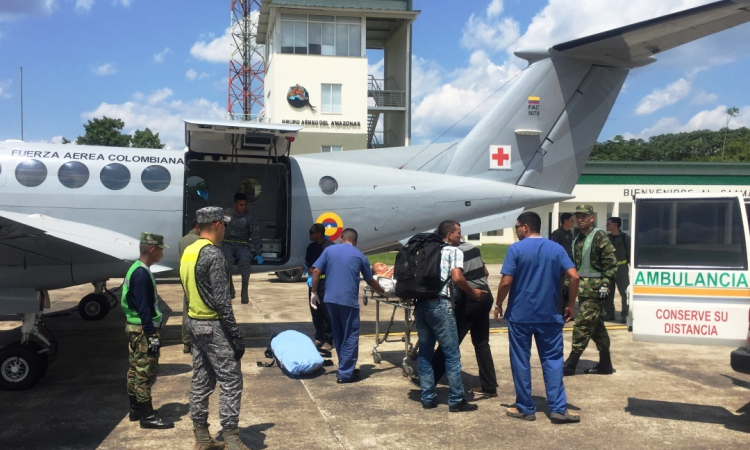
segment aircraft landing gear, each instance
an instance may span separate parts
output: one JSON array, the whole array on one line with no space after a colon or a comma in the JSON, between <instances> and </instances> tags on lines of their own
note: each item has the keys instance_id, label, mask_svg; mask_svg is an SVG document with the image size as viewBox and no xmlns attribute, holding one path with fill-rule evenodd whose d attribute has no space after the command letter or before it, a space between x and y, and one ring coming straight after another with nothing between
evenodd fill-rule
<instances>
[{"instance_id":1,"label":"aircraft landing gear","mask_svg":"<svg viewBox=\"0 0 750 450\"><path fill-rule=\"evenodd\" d=\"M85 320L101 320L108 314L109 310L117 306L119 300L111 291L106 288L106 281L94 283L95 292L87 295L79 302L78 309L79 315Z\"/></svg>"},{"instance_id":2,"label":"aircraft landing gear","mask_svg":"<svg viewBox=\"0 0 750 450\"><path fill-rule=\"evenodd\" d=\"M26 313L23 319L21 340L12 343L0 350L0 389L7 390L22 390L29 389L44 376L57 348L57 341L41 320L41 313ZM39 342L29 340L33 334Z\"/></svg>"},{"instance_id":3,"label":"aircraft landing gear","mask_svg":"<svg viewBox=\"0 0 750 450\"><path fill-rule=\"evenodd\" d=\"M274 273L279 279L282 282L288 283L297 282L301 280L303 272L304 272L304 268L297 268L293 269L289 269L284 271L278 271Z\"/></svg>"}]
</instances>

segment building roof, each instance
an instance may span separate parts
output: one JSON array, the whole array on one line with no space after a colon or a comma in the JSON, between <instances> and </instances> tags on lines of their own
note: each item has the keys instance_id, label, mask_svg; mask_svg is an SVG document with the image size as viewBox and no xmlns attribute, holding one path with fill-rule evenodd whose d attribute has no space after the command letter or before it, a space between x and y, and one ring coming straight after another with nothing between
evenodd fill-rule
<instances>
[{"instance_id":1,"label":"building roof","mask_svg":"<svg viewBox=\"0 0 750 450\"><path fill-rule=\"evenodd\" d=\"M633 162L611 161L590 161L587 162L577 184L663 184L686 185L750 185L750 163L680 162Z\"/></svg>"}]
</instances>

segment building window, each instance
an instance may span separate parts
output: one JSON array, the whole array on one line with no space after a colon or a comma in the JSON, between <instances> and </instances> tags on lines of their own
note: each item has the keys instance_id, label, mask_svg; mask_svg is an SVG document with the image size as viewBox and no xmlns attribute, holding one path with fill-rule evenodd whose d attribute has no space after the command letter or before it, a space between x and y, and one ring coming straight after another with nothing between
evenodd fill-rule
<instances>
[{"instance_id":1,"label":"building window","mask_svg":"<svg viewBox=\"0 0 750 450\"><path fill-rule=\"evenodd\" d=\"M47 170L45 165L40 161L31 159L33 160L26 160L19 163L15 171L16 178L21 185L28 187L36 187L43 183L47 176Z\"/></svg>"},{"instance_id":2,"label":"building window","mask_svg":"<svg viewBox=\"0 0 750 450\"><path fill-rule=\"evenodd\" d=\"M150 191L155 192L160 192L166 189L169 185L171 181L171 175L167 169L161 166L153 165L148 167L142 172L141 179L142 184Z\"/></svg>"},{"instance_id":3,"label":"building window","mask_svg":"<svg viewBox=\"0 0 750 450\"><path fill-rule=\"evenodd\" d=\"M281 53L294 54L303 54L337 56L350 56L357 57L362 56L361 41L361 17L342 17L296 14L281 14Z\"/></svg>"},{"instance_id":4,"label":"building window","mask_svg":"<svg viewBox=\"0 0 750 450\"><path fill-rule=\"evenodd\" d=\"M100 180L105 187L111 190L121 190L130 183L130 173L127 167L118 163L112 163L102 168L100 175Z\"/></svg>"},{"instance_id":5,"label":"building window","mask_svg":"<svg viewBox=\"0 0 750 450\"><path fill-rule=\"evenodd\" d=\"M322 146L321 148L321 152L323 153L334 152L339 152L343 150L343 146Z\"/></svg>"},{"instance_id":6,"label":"building window","mask_svg":"<svg viewBox=\"0 0 750 450\"><path fill-rule=\"evenodd\" d=\"M341 104L342 95L341 97L342 85L338 84L322 84L321 101L321 112L326 113L341 114L342 111Z\"/></svg>"},{"instance_id":7,"label":"building window","mask_svg":"<svg viewBox=\"0 0 750 450\"><path fill-rule=\"evenodd\" d=\"M504 230L502 229L500 230L496 230L490 231L486 233L487 236L496 237L500 237L504 236Z\"/></svg>"},{"instance_id":8,"label":"building window","mask_svg":"<svg viewBox=\"0 0 750 450\"><path fill-rule=\"evenodd\" d=\"M85 185L89 178L89 171L86 165L77 161L72 161L64 164L58 169L58 179L62 185L70 189L76 189Z\"/></svg>"},{"instance_id":9,"label":"building window","mask_svg":"<svg viewBox=\"0 0 750 450\"><path fill-rule=\"evenodd\" d=\"M475 233L477 234L471 234L467 236L467 240L472 241L480 241L481 239L481 237L480 233Z\"/></svg>"}]
</instances>

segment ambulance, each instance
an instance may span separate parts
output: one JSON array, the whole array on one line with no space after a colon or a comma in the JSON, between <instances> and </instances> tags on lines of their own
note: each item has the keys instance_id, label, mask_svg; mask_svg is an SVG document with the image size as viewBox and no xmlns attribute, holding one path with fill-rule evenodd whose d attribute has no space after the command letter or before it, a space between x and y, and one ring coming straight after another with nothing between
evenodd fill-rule
<instances>
[{"instance_id":1,"label":"ambulance","mask_svg":"<svg viewBox=\"0 0 750 450\"><path fill-rule=\"evenodd\" d=\"M627 321L632 328L634 341L726 346L739 347L730 354L730 365L736 371L750 374L750 274L748 220L748 205L740 193L674 193L670 194L645 194L636 196L634 202L631 247L632 262L630 276L630 315Z\"/></svg>"}]
</instances>

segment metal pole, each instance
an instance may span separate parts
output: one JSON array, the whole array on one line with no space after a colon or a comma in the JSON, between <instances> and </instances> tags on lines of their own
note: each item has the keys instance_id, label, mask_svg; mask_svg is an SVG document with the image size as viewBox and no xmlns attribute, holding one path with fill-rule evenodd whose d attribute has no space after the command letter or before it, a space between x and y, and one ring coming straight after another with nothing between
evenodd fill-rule
<instances>
[{"instance_id":1,"label":"metal pole","mask_svg":"<svg viewBox=\"0 0 750 450\"><path fill-rule=\"evenodd\" d=\"M25 140L24 139L24 134L23 113L23 74L22 67L20 67L20 102L21 124L21 141Z\"/></svg>"}]
</instances>

